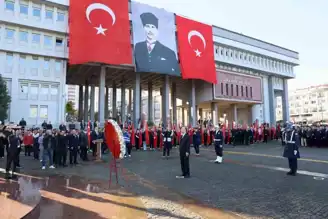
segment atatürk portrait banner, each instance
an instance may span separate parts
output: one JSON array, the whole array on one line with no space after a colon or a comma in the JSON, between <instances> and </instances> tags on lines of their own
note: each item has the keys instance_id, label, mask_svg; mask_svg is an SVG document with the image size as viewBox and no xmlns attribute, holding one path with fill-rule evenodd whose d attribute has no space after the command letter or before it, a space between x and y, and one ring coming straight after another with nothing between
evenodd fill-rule
<instances>
[{"instance_id":1,"label":"atat\u00fcrk portrait banner","mask_svg":"<svg viewBox=\"0 0 328 219\"><path fill-rule=\"evenodd\" d=\"M132 1L131 4L132 15L133 33L134 50L136 69L139 72L150 72L181 76L177 55L177 50L175 30L175 18L174 14L158 8Z\"/></svg>"}]
</instances>

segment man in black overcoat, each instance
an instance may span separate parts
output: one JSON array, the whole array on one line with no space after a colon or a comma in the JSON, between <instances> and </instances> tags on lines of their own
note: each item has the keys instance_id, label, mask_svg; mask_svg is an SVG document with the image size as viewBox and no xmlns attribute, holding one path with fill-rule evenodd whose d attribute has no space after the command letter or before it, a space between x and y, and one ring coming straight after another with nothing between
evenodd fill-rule
<instances>
[{"instance_id":1,"label":"man in black overcoat","mask_svg":"<svg viewBox=\"0 0 328 219\"><path fill-rule=\"evenodd\" d=\"M136 43L135 48L135 59L137 71L142 72L152 72L165 73L173 75L180 75L180 70L176 55L176 53L172 50L158 41L158 31L159 25L158 18L153 14L148 12L140 15L141 20L146 34L146 40L141 42Z\"/></svg>"},{"instance_id":2,"label":"man in black overcoat","mask_svg":"<svg viewBox=\"0 0 328 219\"><path fill-rule=\"evenodd\" d=\"M186 132L186 128L184 127L181 128L181 133L182 135L179 147L180 157L180 162L181 166L182 174L181 176L177 176L177 178L189 178L190 176L189 155L190 157L190 141L189 136Z\"/></svg>"}]
</instances>

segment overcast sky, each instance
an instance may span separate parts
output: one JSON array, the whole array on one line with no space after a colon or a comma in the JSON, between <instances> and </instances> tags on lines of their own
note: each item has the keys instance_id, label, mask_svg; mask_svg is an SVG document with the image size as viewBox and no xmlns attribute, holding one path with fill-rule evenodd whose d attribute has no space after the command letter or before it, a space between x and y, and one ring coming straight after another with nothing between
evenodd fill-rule
<instances>
[{"instance_id":1,"label":"overcast sky","mask_svg":"<svg viewBox=\"0 0 328 219\"><path fill-rule=\"evenodd\" d=\"M183 15L202 22L218 26L269 42L296 51L300 52L300 66L295 69L297 79L289 81L289 89L301 88L312 85L328 83L328 0L137 0L137 1L165 9L172 12Z\"/></svg>"}]
</instances>

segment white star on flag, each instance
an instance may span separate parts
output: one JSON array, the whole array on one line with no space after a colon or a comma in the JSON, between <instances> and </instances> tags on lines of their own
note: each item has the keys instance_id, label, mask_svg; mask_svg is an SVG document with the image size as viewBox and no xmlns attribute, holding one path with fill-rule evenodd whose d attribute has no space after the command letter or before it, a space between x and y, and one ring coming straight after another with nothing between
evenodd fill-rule
<instances>
[{"instance_id":1,"label":"white star on flag","mask_svg":"<svg viewBox=\"0 0 328 219\"><path fill-rule=\"evenodd\" d=\"M105 34L105 32L107 29L102 27L101 23L99 26L100 27L94 27L97 31L97 35L100 34L105 35L103 36L107 36Z\"/></svg>"},{"instance_id":2,"label":"white star on flag","mask_svg":"<svg viewBox=\"0 0 328 219\"><path fill-rule=\"evenodd\" d=\"M193 51L195 52L197 57L201 57L201 52L197 49Z\"/></svg>"}]
</instances>

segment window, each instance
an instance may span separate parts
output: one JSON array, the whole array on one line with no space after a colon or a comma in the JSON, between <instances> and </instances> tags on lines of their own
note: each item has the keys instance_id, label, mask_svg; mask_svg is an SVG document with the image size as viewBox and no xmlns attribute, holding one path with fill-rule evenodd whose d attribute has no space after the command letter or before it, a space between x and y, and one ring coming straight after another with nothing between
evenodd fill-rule
<instances>
[{"instance_id":1,"label":"window","mask_svg":"<svg viewBox=\"0 0 328 219\"><path fill-rule=\"evenodd\" d=\"M60 60L56 60L55 65L55 70L56 72L60 72L61 70L61 66L62 64Z\"/></svg>"},{"instance_id":2,"label":"window","mask_svg":"<svg viewBox=\"0 0 328 219\"><path fill-rule=\"evenodd\" d=\"M19 34L19 38L21 42L26 42L27 44L28 40L28 32L24 31L20 31Z\"/></svg>"},{"instance_id":3,"label":"window","mask_svg":"<svg viewBox=\"0 0 328 219\"><path fill-rule=\"evenodd\" d=\"M6 62L7 66L13 66L13 53L6 53Z\"/></svg>"},{"instance_id":4,"label":"window","mask_svg":"<svg viewBox=\"0 0 328 219\"><path fill-rule=\"evenodd\" d=\"M50 89L51 97L52 102L53 101L57 101L58 95L58 86L54 85L52 86L51 87L51 91Z\"/></svg>"},{"instance_id":5,"label":"window","mask_svg":"<svg viewBox=\"0 0 328 219\"><path fill-rule=\"evenodd\" d=\"M22 4L20 4L20 14L27 15L28 15L28 5Z\"/></svg>"},{"instance_id":6,"label":"window","mask_svg":"<svg viewBox=\"0 0 328 219\"><path fill-rule=\"evenodd\" d=\"M56 38L56 46L62 46L63 44L63 39L59 38Z\"/></svg>"},{"instance_id":7,"label":"window","mask_svg":"<svg viewBox=\"0 0 328 219\"><path fill-rule=\"evenodd\" d=\"M26 56L24 55L20 55L19 60L19 70L21 74L25 74L26 62Z\"/></svg>"},{"instance_id":8,"label":"window","mask_svg":"<svg viewBox=\"0 0 328 219\"><path fill-rule=\"evenodd\" d=\"M32 33L32 43L34 43L39 44L40 42L41 35L36 33Z\"/></svg>"},{"instance_id":9,"label":"window","mask_svg":"<svg viewBox=\"0 0 328 219\"><path fill-rule=\"evenodd\" d=\"M15 30L6 28L6 38L9 39L13 39L14 38L14 34Z\"/></svg>"},{"instance_id":10,"label":"window","mask_svg":"<svg viewBox=\"0 0 328 219\"><path fill-rule=\"evenodd\" d=\"M234 87L232 83L231 86L231 96L234 96L234 91L233 87Z\"/></svg>"},{"instance_id":11,"label":"window","mask_svg":"<svg viewBox=\"0 0 328 219\"><path fill-rule=\"evenodd\" d=\"M41 95L45 98L46 101L48 98L49 90L49 86L45 85L42 85L41 88L41 93L40 91Z\"/></svg>"},{"instance_id":12,"label":"window","mask_svg":"<svg viewBox=\"0 0 328 219\"><path fill-rule=\"evenodd\" d=\"M236 85L236 96L239 96L239 87L240 86Z\"/></svg>"},{"instance_id":13,"label":"window","mask_svg":"<svg viewBox=\"0 0 328 219\"><path fill-rule=\"evenodd\" d=\"M44 39L44 45L47 47L51 47L52 43L52 37L50 36L46 36L45 34Z\"/></svg>"},{"instance_id":14,"label":"window","mask_svg":"<svg viewBox=\"0 0 328 219\"><path fill-rule=\"evenodd\" d=\"M48 106L42 105L40 107L40 118L44 118L44 119L48 118Z\"/></svg>"},{"instance_id":15,"label":"window","mask_svg":"<svg viewBox=\"0 0 328 219\"><path fill-rule=\"evenodd\" d=\"M227 84L225 84L226 88L226 95L229 95L229 85Z\"/></svg>"},{"instance_id":16,"label":"window","mask_svg":"<svg viewBox=\"0 0 328 219\"><path fill-rule=\"evenodd\" d=\"M245 89L246 93L246 97L248 97L248 87L246 85Z\"/></svg>"},{"instance_id":17,"label":"window","mask_svg":"<svg viewBox=\"0 0 328 219\"><path fill-rule=\"evenodd\" d=\"M41 16L41 8L39 7L33 6L33 8L32 12L34 17L40 18Z\"/></svg>"},{"instance_id":18,"label":"window","mask_svg":"<svg viewBox=\"0 0 328 219\"><path fill-rule=\"evenodd\" d=\"M27 99L28 93L28 84L26 83L21 83L20 86L20 99Z\"/></svg>"},{"instance_id":19,"label":"window","mask_svg":"<svg viewBox=\"0 0 328 219\"><path fill-rule=\"evenodd\" d=\"M241 86L241 95L243 98L244 94L244 88L245 87Z\"/></svg>"},{"instance_id":20,"label":"window","mask_svg":"<svg viewBox=\"0 0 328 219\"><path fill-rule=\"evenodd\" d=\"M37 76L38 75L39 63L39 58L36 56L32 56L32 61L31 65L32 63L31 69L31 73L33 76Z\"/></svg>"},{"instance_id":21,"label":"window","mask_svg":"<svg viewBox=\"0 0 328 219\"><path fill-rule=\"evenodd\" d=\"M8 0L6 1L5 2L5 9L9 11L14 11L14 1L10 1Z\"/></svg>"},{"instance_id":22,"label":"window","mask_svg":"<svg viewBox=\"0 0 328 219\"><path fill-rule=\"evenodd\" d=\"M61 12L57 12L57 21L64 21L65 19L65 14Z\"/></svg>"},{"instance_id":23,"label":"window","mask_svg":"<svg viewBox=\"0 0 328 219\"><path fill-rule=\"evenodd\" d=\"M250 87L250 97L253 98L252 91L252 87Z\"/></svg>"},{"instance_id":24,"label":"window","mask_svg":"<svg viewBox=\"0 0 328 219\"><path fill-rule=\"evenodd\" d=\"M52 20L53 18L53 11L49 9L47 9L45 15L46 19L48 19Z\"/></svg>"},{"instance_id":25,"label":"window","mask_svg":"<svg viewBox=\"0 0 328 219\"><path fill-rule=\"evenodd\" d=\"M29 95L30 93L30 99L34 100L38 100L37 99L38 94L39 86L38 84L31 84L30 86L30 90Z\"/></svg>"},{"instance_id":26,"label":"window","mask_svg":"<svg viewBox=\"0 0 328 219\"><path fill-rule=\"evenodd\" d=\"M31 118L37 118L38 110L38 106L36 105L30 105L30 109L29 116Z\"/></svg>"},{"instance_id":27,"label":"window","mask_svg":"<svg viewBox=\"0 0 328 219\"><path fill-rule=\"evenodd\" d=\"M44 58L44 70L49 70L50 68L50 59L48 58Z\"/></svg>"},{"instance_id":28,"label":"window","mask_svg":"<svg viewBox=\"0 0 328 219\"><path fill-rule=\"evenodd\" d=\"M221 95L224 95L224 92L223 83L221 83Z\"/></svg>"}]
</instances>

